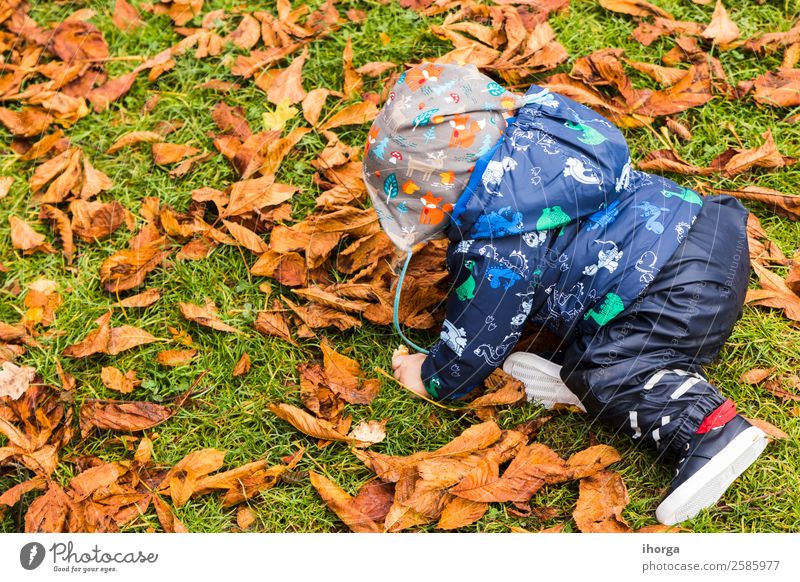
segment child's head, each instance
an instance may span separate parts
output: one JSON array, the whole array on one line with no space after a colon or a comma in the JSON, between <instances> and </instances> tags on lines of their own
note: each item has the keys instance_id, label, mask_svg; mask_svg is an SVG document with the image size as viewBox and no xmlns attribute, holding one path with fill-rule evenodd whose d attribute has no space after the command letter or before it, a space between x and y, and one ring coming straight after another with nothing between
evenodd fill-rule
<instances>
[{"instance_id":1,"label":"child's head","mask_svg":"<svg viewBox=\"0 0 800 582\"><path fill-rule=\"evenodd\" d=\"M398 247L408 250L418 242L438 237L447 226L453 205L468 183L475 161L495 144L507 127L503 112L510 112L522 106L524 99L507 91L482 73L473 65L460 65L423 63L404 72L390 93L381 113L375 120L369 132L363 159L363 170L365 183L384 230Z\"/></svg>"}]
</instances>

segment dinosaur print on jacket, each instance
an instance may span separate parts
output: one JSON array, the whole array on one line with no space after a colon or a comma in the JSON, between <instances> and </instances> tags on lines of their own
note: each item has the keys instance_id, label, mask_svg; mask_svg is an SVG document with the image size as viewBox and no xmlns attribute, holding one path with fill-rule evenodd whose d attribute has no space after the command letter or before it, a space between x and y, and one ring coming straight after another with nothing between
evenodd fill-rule
<instances>
[{"instance_id":1,"label":"dinosaur print on jacket","mask_svg":"<svg viewBox=\"0 0 800 582\"><path fill-rule=\"evenodd\" d=\"M669 198L674 196L683 200L689 203L694 204L702 205L703 201L701 197L696 193L690 189L686 188L680 188L677 192L664 189L662 193L665 197Z\"/></svg>"},{"instance_id":2,"label":"dinosaur print on jacket","mask_svg":"<svg viewBox=\"0 0 800 582\"><path fill-rule=\"evenodd\" d=\"M470 271L470 275L455 291L459 300L464 301L473 299L475 296L476 282L474 270L475 270L475 262L471 260L467 260L464 264L465 268Z\"/></svg>"},{"instance_id":3,"label":"dinosaur print on jacket","mask_svg":"<svg viewBox=\"0 0 800 582\"><path fill-rule=\"evenodd\" d=\"M524 225L522 212L512 212L512 208L509 206L503 208L498 211L487 214L481 215L475 224L472 236L478 238L502 237L522 233Z\"/></svg>"},{"instance_id":4,"label":"dinosaur print on jacket","mask_svg":"<svg viewBox=\"0 0 800 582\"><path fill-rule=\"evenodd\" d=\"M587 311L584 316L584 320L592 319L600 326L606 325L624 310L624 306L621 298L613 292L609 292L605 296L598 312L593 308Z\"/></svg>"},{"instance_id":5,"label":"dinosaur print on jacket","mask_svg":"<svg viewBox=\"0 0 800 582\"><path fill-rule=\"evenodd\" d=\"M559 227L569 223L571 219L568 214L563 211L560 206L553 206L544 208L541 215L536 224L536 230L547 230Z\"/></svg>"},{"instance_id":6,"label":"dinosaur print on jacket","mask_svg":"<svg viewBox=\"0 0 800 582\"><path fill-rule=\"evenodd\" d=\"M587 145L599 145L606 141L607 138L600 132L596 129L584 124L570 121L566 121L564 125L568 128L574 130L581 132L582 135L577 139Z\"/></svg>"}]
</instances>

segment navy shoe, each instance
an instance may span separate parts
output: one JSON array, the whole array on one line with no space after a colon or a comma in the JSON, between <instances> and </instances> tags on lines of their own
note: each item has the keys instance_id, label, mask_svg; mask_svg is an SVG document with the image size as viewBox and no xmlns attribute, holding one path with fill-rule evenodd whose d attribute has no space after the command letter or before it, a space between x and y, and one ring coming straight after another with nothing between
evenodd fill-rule
<instances>
[{"instance_id":1,"label":"navy shoe","mask_svg":"<svg viewBox=\"0 0 800 582\"><path fill-rule=\"evenodd\" d=\"M768 442L767 435L740 415L736 416L724 425L703 434L695 434L685 446L668 493L656 510L656 516L659 522L666 525L673 525L693 517L702 510L715 504L735 479L745 471L759 456Z\"/></svg>"}]
</instances>

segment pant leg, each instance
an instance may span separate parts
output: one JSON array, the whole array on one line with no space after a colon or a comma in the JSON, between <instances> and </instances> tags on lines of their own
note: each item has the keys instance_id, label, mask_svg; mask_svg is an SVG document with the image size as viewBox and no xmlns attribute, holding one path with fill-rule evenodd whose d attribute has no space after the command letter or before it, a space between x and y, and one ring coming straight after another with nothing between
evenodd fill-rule
<instances>
[{"instance_id":1,"label":"pant leg","mask_svg":"<svg viewBox=\"0 0 800 582\"><path fill-rule=\"evenodd\" d=\"M705 417L726 399L705 378L701 368L715 359L740 315L748 284L749 264L746 231L747 212L735 199L725 196L709 198L684 242L654 280L646 292L629 308L595 334L579 336L566 350L562 379L580 398L589 413L604 423L662 451L677 451L686 443Z\"/></svg>"}]
</instances>

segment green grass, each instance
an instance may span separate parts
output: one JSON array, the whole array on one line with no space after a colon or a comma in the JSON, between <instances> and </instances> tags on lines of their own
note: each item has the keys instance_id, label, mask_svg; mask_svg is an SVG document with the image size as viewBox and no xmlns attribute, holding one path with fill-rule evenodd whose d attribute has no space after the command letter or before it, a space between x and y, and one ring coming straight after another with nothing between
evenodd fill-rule
<instances>
[{"instance_id":1,"label":"green grass","mask_svg":"<svg viewBox=\"0 0 800 582\"><path fill-rule=\"evenodd\" d=\"M107 364L134 371L145 381L131 397L159 401L183 392L202 370L209 370L199 385L211 390L167 422L147 433L154 441L156 462L171 464L200 447L227 449L227 468L263 457L273 464L303 445L309 449L297 470L321 469L351 493L373 475L340 443L322 449L267 411L269 402L298 402L296 365L319 356L317 343L305 340L299 348L253 331L254 314L272 301L256 288L265 280L247 273L254 256L222 245L206 261L173 262L149 275L146 286L162 289L163 299L147 309L115 310L112 325L134 324L161 338L169 338L168 325L190 332L199 355L189 367L166 368L155 363L156 352L171 344L156 343L113 356L61 361L77 381L75 403L94 397L115 397L100 383L100 369ZM193 188L208 186L222 189L237 178L227 162L217 155L180 180L169 178L167 169L155 166L147 148L134 148L109 157L102 152L117 138L128 131L152 129L161 120L181 120L185 124L168 139L213 151L207 132L215 129L209 111L219 101L242 106L254 130L261 127L261 114L271 106L253 84L230 75L228 63L237 50L228 46L221 57L197 61L188 53L154 84L140 78L126 97L105 112L84 118L66 132L115 183L99 200L118 200L135 213L144 196L155 196L179 210L187 208ZM786 373L800 368L800 328L778 313L747 307L718 363L709 369L710 376L746 415L766 419L790 434L790 440L775 444L728 492L716 510L702 513L689 527L698 532L783 532L800 530L800 463L796 450L800 431L795 405L778 400L760 388L740 384L736 379L749 368L773 366ZM35 165L17 162L7 146L0 151L0 173L17 178L9 196L0 202L0 260L10 271L0 276L3 288L18 284L22 289L41 276L57 280L64 302L52 327L65 333L42 338L43 350L31 349L21 360L37 369L46 382L58 383L54 359L68 345L82 338L115 299L100 288L98 269L104 259L127 244L130 233L123 229L97 244L79 243L75 266L67 269L59 254L24 257L11 248L7 216L16 215L36 224L36 209L26 185ZM341 51L350 37L357 66L376 59L409 62L445 53L450 47L428 31L441 17L426 19L397 5L365 0L348 4L366 10L369 18L361 24L348 23L331 35L312 43L304 70L304 87L342 87ZM733 102L717 97L706 106L677 115L694 131L693 141L680 147L680 154L693 163L704 164L729 147L738 146L731 129L750 147L760 143L760 134L771 128L782 154L800 156L800 126L781 123L792 111L758 107L749 99ZM588 446L591 438L617 447L624 459L615 465L629 488L631 502L623 514L634 528L654 523L654 510L669 481L671 468L660 463L655 453L635 449L629 441L575 414L554 417L542 430L538 439L564 456ZM472 417L411 400L396 386L386 381L373 405L349 407L355 419L387 419L388 440L374 449L388 454L406 454L443 445L472 423ZM553 17L552 24L572 59L609 46L623 47L630 58L655 63L674 43L666 37L645 48L628 37L635 25L631 17L609 13L590 0L573 0L569 13ZM248 502L257 516L255 531L341 531L345 527L327 510L306 479L277 486ZM145 16L147 26L133 35L115 30L110 19L111 0L61 4L34 0L31 15L40 23L60 21L80 5L92 7L114 55L152 55L180 40L165 17ZM567 532L576 529L570 517L577 498L577 482L545 489L534 497L532 505L555 507L560 514L546 522L515 517L502 504L493 504L485 516L467 531L505 532L513 525L533 530L566 522ZM295 219L307 214L319 190L313 185L311 164L325 139L313 132L305 137L282 164L278 179L301 187L294 203ZM398 342L390 329L366 324L358 331L328 334L336 346L365 365L389 368L390 348ZM787 29L798 15L788 2L749 3L727 7L744 34ZM217 495L204 496L175 511L191 531L224 532L235 526L235 510L223 508ZM74 473L69 458L90 454L110 461L133 456L116 434L97 434L66 447L55 478L65 483ZM236 337L187 323L177 311L178 301L202 302L206 297L215 301L226 321L247 333ZM800 179L800 165L782 171L711 180L719 188L758 183L794 194ZM762 59L736 50L718 54L733 83L777 66L781 54ZM750 207L789 257L800 247L800 224L777 217L759 205ZM680 19L707 22L713 8L675 0L656 0ZM626 130L635 159L662 145L649 130ZM501 411L498 421L504 429L545 414L536 406ZM22 298L1 290L0 321L16 322L23 310ZM242 89L224 95L195 87L210 78L242 82ZM252 357L252 372L241 378L231 378L231 370L244 351ZM367 127L336 130L348 144L361 146ZM143 531L158 524L153 511L131 523L128 531ZM0 521L0 531L15 531L21 512L14 511ZM207 0L203 11L241 5L240 0ZM25 478L23 474L2 473L0 491ZM116 61L108 66L113 76L126 72L136 64ZM156 93L162 97L150 115L140 113L146 100ZM366 79L365 91L380 91L381 81ZM248 9L267 8L273 2L248 2ZM383 31L392 39L387 47L378 40ZM637 86L648 86L647 80L634 76ZM288 292L275 283L272 295ZM4 147L11 136L0 129Z\"/></svg>"}]
</instances>

